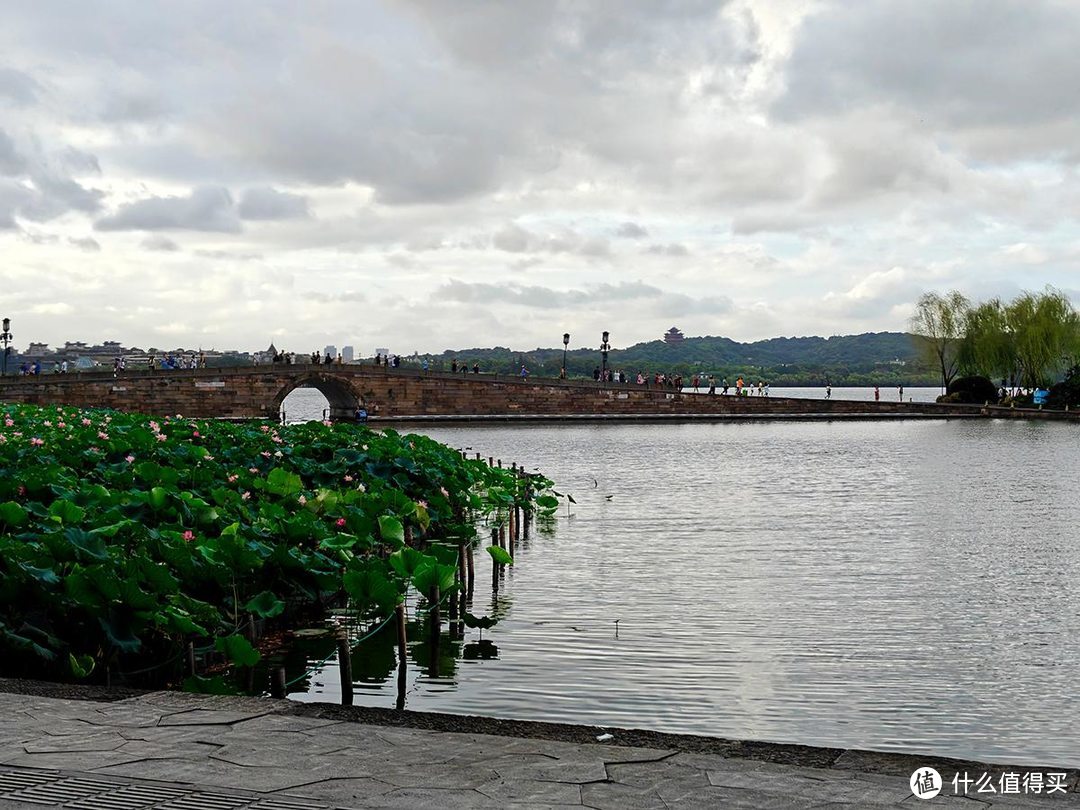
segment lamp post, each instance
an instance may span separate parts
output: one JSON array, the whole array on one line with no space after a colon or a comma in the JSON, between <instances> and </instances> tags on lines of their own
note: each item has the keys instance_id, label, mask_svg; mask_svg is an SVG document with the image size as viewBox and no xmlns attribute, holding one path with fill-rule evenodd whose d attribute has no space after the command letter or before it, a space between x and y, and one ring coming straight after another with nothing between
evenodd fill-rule
<instances>
[{"instance_id":1,"label":"lamp post","mask_svg":"<svg viewBox=\"0 0 1080 810\"><path fill-rule=\"evenodd\" d=\"M2 375L6 377L8 359L10 352L10 345L13 336L10 331L10 318L4 317L2 323L2 332L0 332L0 343L3 347L2 371Z\"/></svg>"},{"instance_id":2,"label":"lamp post","mask_svg":"<svg viewBox=\"0 0 1080 810\"><path fill-rule=\"evenodd\" d=\"M566 377L566 364L567 350L570 339L570 333L564 333L563 338L564 351L563 355L563 359L560 378L565 379Z\"/></svg>"},{"instance_id":3,"label":"lamp post","mask_svg":"<svg viewBox=\"0 0 1080 810\"><path fill-rule=\"evenodd\" d=\"M606 382L607 378L606 376L608 353L610 349L609 338L609 332L605 330L602 334L601 352L602 358L602 362L601 383Z\"/></svg>"}]
</instances>

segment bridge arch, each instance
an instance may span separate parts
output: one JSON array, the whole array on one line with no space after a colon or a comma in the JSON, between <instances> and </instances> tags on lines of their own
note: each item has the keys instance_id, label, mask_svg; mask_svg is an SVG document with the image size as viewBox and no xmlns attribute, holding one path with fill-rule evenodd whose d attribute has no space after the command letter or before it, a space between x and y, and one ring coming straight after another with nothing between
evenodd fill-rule
<instances>
[{"instance_id":1,"label":"bridge arch","mask_svg":"<svg viewBox=\"0 0 1080 810\"><path fill-rule=\"evenodd\" d=\"M319 391L329 403L329 419L334 420L353 420L357 409L362 401L362 397L354 388L349 379L326 373L311 372L300 374L290 380L279 390L273 401L272 412L280 414L283 402L287 396L295 390L303 388L311 388Z\"/></svg>"}]
</instances>

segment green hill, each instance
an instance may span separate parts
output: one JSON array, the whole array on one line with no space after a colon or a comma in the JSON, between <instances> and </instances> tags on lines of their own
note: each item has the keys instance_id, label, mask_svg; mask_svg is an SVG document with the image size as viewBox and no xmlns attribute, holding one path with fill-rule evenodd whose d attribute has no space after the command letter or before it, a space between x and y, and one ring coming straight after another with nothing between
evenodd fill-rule
<instances>
[{"instance_id":1,"label":"green hill","mask_svg":"<svg viewBox=\"0 0 1080 810\"><path fill-rule=\"evenodd\" d=\"M658 339L609 352L608 367L635 376L638 372L680 374L687 378L695 374L715 374L733 381L737 376L766 380L772 385L870 385L877 384L934 385L937 381L933 370L919 358L911 336L905 333L885 332L833 337L781 337L743 344L721 336L691 337L672 345ZM418 355L410 359L418 362L426 357L433 369L449 370L452 362L472 364L478 362L482 371L514 374L524 362L533 375L557 376L562 360L562 348L542 348L526 351L499 347L448 350L438 355ZM599 349L576 349L567 353L568 374L573 377L590 377L601 362Z\"/></svg>"}]
</instances>

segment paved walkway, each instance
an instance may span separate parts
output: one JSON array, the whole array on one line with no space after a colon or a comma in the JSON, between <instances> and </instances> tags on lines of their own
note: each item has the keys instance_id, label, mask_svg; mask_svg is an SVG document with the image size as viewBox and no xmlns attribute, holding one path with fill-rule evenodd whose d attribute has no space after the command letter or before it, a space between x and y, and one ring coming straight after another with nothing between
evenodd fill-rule
<instances>
[{"instance_id":1,"label":"paved walkway","mask_svg":"<svg viewBox=\"0 0 1080 810\"><path fill-rule=\"evenodd\" d=\"M86 810L321 810L332 808L591 808L621 810L641 808L771 808L924 806L910 793L909 776L917 765L936 766L946 781L943 793L925 807L1080 807L1076 771L1042 775L1043 785L1062 780L1068 792L998 795L969 790L969 799L953 795L949 781L959 765L975 778L989 766L870 753L653 735L663 746L620 745L621 738L638 739L644 733L614 730L614 739L596 743L599 730L406 713L375 713L388 722L377 724L342 718L371 716L372 710L323 707L249 698L225 698L157 692L110 702L0 693L0 808L58 806ZM399 724L493 728L500 734L466 733ZM503 736L510 728L547 736ZM560 736L594 741L569 742Z\"/></svg>"}]
</instances>

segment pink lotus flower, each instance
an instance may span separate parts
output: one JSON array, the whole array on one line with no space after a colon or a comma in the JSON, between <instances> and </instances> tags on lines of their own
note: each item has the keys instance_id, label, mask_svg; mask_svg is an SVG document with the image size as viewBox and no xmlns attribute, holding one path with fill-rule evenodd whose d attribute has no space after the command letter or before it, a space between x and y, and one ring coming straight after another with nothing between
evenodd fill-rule
<instances>
[{"instance_id":1,"label":"pink lotus flower","mask_svg":"<svg viewBox=\"0 0 1080 810\"><path fill-rule=\"evenodd\" d=\"M449 498L450 495L448 491L445 487L440 487L440 492L445 498Z\"/></svg>"},{"instance_id":2,"label":"pink lotus flower","mask_svg":"<svg viewBox=\"0 0 1080 810\"><path fill-rule=\"evenodd\" d=\"M30 444L34 446L40 446L44 444L44 440L40 438L36 437L32 437L30 440Z\"/></svg>"},{"instance_id":3,"label":"pink lotus flower","mask_svg":"<svg viewBox=\"0 0 1080 810\"><path fill-rule=\"evenodd\" d=\"M157 441L162 442L166 441L168 437L164 434L160 433L156 436Z\"/></svg>"},{"instance_id":4,"label":"pink lotus flower","mask_svg":"<svg viewBox=\"0 0 1080 810\"><path fill-rule=\"evenodd\" d=\"M235 474L231 474L227 476L227 480L230 484L234 482L238 479L238 475Z\"/></svg>"},{"instance_id":5,"label":"pink lotus flower","mask_svg":"<svg viewBox=\"0 0 1080 810\"><path fill-rule=\"evenodd\" d=\"M265 433L270 431L270 427L267 425L263 425L260 427L261 431Z\"/></svg>"},{"instance_id":6,"label":"pink lotus flower","mask_svg":"<svg viewBox=\"0 0 1080 810\"><path fill-rule=\"evenodd\" d=\"M42 424L47 427L52 427L53 423L49 420L45 420Z\"/></svg>"},{"instance_id":7,"label":"pink lotus flower","mask_svg":"<svg viewBox=\"0 0 1080 810\"><path fill-rule=\"evenodd\" d=\"M57 427L63 429L67 427L66 423L62 421L61 421L57 423Z\"/></svg>"},{"instance_id":8,"label":"pink lotus flower","mask_svg":"<svg viewBox=\"0 0 1080 810\"><path fill-rule=\"evenodd\" d=\"M183 540L190 542L194 540L195 536L194 532L190 530L186 530L183 534Z\"/></svg>"},{"instance_id":9,"label":"pink lotus flower","mask_svg":"<svg viewBox=\"0 0 1080 810\"><path fill-rule=\"evenodd\" d=\"M346 524L346 520L343 517L336 520L335 525L339 528L343 528Z\"/></svg>"},{"instance_id":10,"label":"pink lotus flower","mask_svg":"<svg viewBox=\"0 0 1080 810\"><path fill-rule=\"evenodd\" d=\"M419 500L415 502L418 507L426 508L428 507L428 503L424 500Z\"/></svg>"},{"instance_id":11,"label":"pink lotus flower","mask_svg":"<svg viewBox=\"0 0 1080 810\"><path fill-rule=\"evenodd\" d=\"M194 430L192 434L193 437L196 438L200 437L200 434L198 430Z\"/></svg>"},{"instance_id":12,"label":"pink lotus flower","mask_svg":"<svg viewBox=\"0 0 1080 810\"><path fill-rule=\"evenodd\" d=\"M307 500L305 495L301 494L298 499L298 501L302 506L307 504Z\"/></svg>"},{"instance_id":13,"label":"pink lotus flower","mask_svg":"<svg viewBox=\"0 0 1080 810\"><path fill-rule=\"evenodd\" d=\"M109 435L104 431L99 431L97 435L103 440L107 440L109 439Z\"/></svg>"},{"instance_id":14,"label":"pink lotus flower","mask_svg":"<svg viewBox=\"0 0 1080 810\"><path fill-rule=\"evenodd\" d=\"M349 483L353 482L354 478L350 475L346 475L343 477L343 481Z\"/></svg>"},{"instance_id":15,"label":"pink lotus flower","mask_svg":"<svg viewBox=\"0 0 1080 810\"><path fill-rule=\"evenodd\" d=\"M204 460L209 461L211 461L215 460L215 456L207 454L209 455L203 456Z\"/></svg>"},{"instance_id":16,"label":"pink lotus flower","mask_svg":"<svg viewBox=\"0 0 1080 810\"><path fill-rule=\"evenodd\" d=\"M263 451L259 454L261 455L265 458L269 458L272 454L268 451Z\"/></svg>"},{"instance_id":17,"label":"pink lotus flower","mask_svg":"<svg viewBox=\"0 0 1080 810\"><path fill-rule=\"evenodd\" d=\"M1 434L0 435L0 444L8 442L7 441L7 439L5 435Z\"/></svg>"},{"instance_id":18,"label":"pink lotus flower","mask_svg":"<svg viewBox=\"0 0 1080 810\"><path fill-rule=\"evenodd\" d=\"M150 428L154 433L160 432L160 426L158 422L152 420L148 423Z\"/></svg>"},{"instance_id":19,"label":"pink lotus flower","mask_svg":"<svg viewBox=\"0 0 1080 810\"><path fill-rule=\"evenodd\" d=\"M82 425L86 426L90 426L92 423L90 419L85 417L84 416L81 420Z\"/></svg>"},{"instance_id":20,"label":"pink lotus flower","mask_svg":"<svg viewBox=\"0 0 1080 810\"><path fill-rule=\"evenodd\" d=\"M14 421L10 418L6 418L4 423L6 427L10 427L14 426Z\"/></svg>"},{"instance_id":21,"label":"pink lotus flower","mask_svg":"<svg viewBox=\"0 0 1080 810\"><path fill-rule=\"evenodd\" d=\"M133 463L135 461L135 457L133 455L129 455L125 457L125 459L129 464Z\"/></svg>"},{"instance_id":22,"label":"pink lotus flower","mask_svg":"<svg viewBox=\"0 0 1080 810\"><path fill-rule=\"evenodd\" d=\"M258 468L253 466L248 469L249 473L256 474L259 472Z\"/></svg>"},{"instance_id":23,"label":"pink lotus flower","mask_svg":"<svg viewBox=\"0 0 1080 810\"><path fill-rule=\"evenodd\" d=\"M249 500L251 496L251 492L250 491L246 491L241 495L242 500Z\"/></svg>"}]
</instances>

